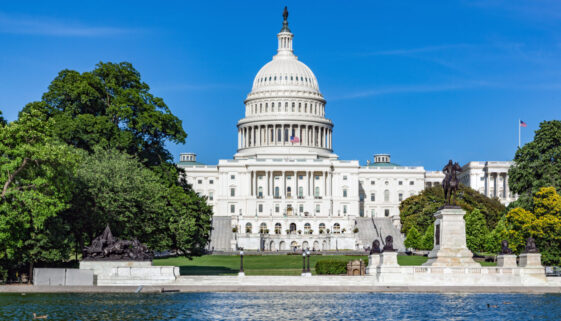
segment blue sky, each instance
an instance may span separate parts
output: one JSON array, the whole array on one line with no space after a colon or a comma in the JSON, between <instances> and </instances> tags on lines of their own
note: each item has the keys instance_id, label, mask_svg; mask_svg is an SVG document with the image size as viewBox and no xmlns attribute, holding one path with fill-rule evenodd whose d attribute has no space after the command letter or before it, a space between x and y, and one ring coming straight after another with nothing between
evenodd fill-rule
<instances>
[{"instance_id":1,"label":"blue sky","mask_svg":"<svg viewBox=\"0 0 561 321\"><path fill-rule=\"evenodd\" d=\"M276 51L276 34L281 28L283 5L288 5L296 55L314 71L327 102L327 115L335 124L333 139L335 152L343 159L356 159L364 163L375 153L391 153L393 162L405 165L421 165L428 169L439 169L450 157L462 163L473 160L508 160L513 158L518 139L518 118L529 124L522 132L522 142L530 141L541 120L561 119L561 1L488 1L207 1L131 1L3 2L0 11L0 108L7 119L14 120L19 110L28 102L38 100L59 71L66 68L81 71L92 70L98 61L131 62L155 95L162 97L175 115L182 119L188 137L185 145L168 145L176 157L183 151L197 152L199 161L213 165L220 159L232 157L237 146L236 122L243 117L243 102L260 67L269 61Z\"/></svg>"}]
</instances>

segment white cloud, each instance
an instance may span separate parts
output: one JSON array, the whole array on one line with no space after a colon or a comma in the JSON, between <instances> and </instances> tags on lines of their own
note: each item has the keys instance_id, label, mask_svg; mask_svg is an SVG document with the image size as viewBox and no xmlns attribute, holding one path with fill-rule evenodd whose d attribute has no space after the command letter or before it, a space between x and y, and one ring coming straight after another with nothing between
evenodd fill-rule
<instances>
[{"instance_id":1,"label":"white cloud","mask_svg":"<svg viewBox=\"0 0 561 321\"><path fill-rule=\"evenodd\" d=\"M0 12L0 33L32 35L52 36L75 37L94 37L119 35L132 33L139 30L115 27L93 26L86 26L79 23L69 22L43 17L21 16L3 13Z\"/></svg>"}]
</instances>

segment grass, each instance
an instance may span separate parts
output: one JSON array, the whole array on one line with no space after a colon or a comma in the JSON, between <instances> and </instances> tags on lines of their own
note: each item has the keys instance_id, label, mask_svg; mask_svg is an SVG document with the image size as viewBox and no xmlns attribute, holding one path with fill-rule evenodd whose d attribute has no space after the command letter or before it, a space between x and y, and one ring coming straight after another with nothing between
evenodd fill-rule
<instances>
[{"instance_id":1,"label":"grass","mask_svg":"<svg viewBox=\"0 0 561 321\"><path fill-rule=\"evenodd\" d=\"M179 266L181 275L235 275L239 272L240 264L240 256L213 255L207 255L189 260L183 257L176 257L161 259L154 259L153 265L166 265ZM247 275L299 275L302 271L302 256L298 255L266 255L262 256L254 255L249 256L244 256L244 270ZM341 260L346 261L362 259L364 262L369 258L366 256L355 256L333 255L326 256L316 255L310 256L310 268L315 275L315 265L318 260ZM398 263L403 266L421 265L427 261L427 257L421 256L406 256L398 255ZM489 262L480 262L482 266L493 266L497 263Z\"/></svg>"}]
</instances>

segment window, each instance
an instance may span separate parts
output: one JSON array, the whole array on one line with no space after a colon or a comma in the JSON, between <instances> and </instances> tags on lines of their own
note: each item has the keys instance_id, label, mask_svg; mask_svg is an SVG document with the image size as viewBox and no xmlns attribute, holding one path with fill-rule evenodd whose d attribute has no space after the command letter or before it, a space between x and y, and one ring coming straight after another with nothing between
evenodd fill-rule
<instances>
[{"instance_id":1,"label":"window","mask_svg":"<svg viewBox=\"0 0 561 321\"><path fill-rule=\"evenodd\" d=\"M398 185L403 185L403 183L404 182L400 181L399 180Z\"/></svg>"},{"instance_id":2,"label":"window","mask_svg":"<svg viewBox=\"0 0 561 321\"><path fill-rule=\"evenodd\" d=\"M287 180L291 180L292 176L290 175L288 175L286 176Z\"/></svg>"},{"instance_id":3,"label":"window","mask_svg":"<svg viewBox=\"0 0 561 321\"><path fill-rule=\"evenodd\" d=\"M291 196L291 187L289 187L291 186L287 187L287 192L286 190L287 194L287 197L290 198Z\"/></svg>"},{"instance_id":4,"label":"window","mask_svg":"<svg viewBox=\"0 0 561 321\"><path fill-rule=\"evenodd\" d=\"M333 233L338 234L340 234L340 225L339 223L335 223L333 226Z\"/></svg>"},{"instance_id":5,"label":"window","mask_svg":"<svg viewBox=\"0 0 561 321\"><path fill-rule=\"evenodd\" d=\"M209 185L210 183L212 185L214 181L212 180L214 179L210 179L209 181Z\"/></svg>"},{"instance_id":6,"label":"window","mask_svg":"<svg viewBox=\"0 0 561 321\"><path fill-rule=\"evenodd\" d=\"M403 193L399 193L398 196L398 200L401 202L403 199Z\"/></svg>"},{"instance_id":7,"label":"window","mask_svg":"<svg viewBox=\"0 0 561 321\"><path fill-rule=\"evenodd\" d=\"M245 229L246 233L252 233L252 224L248 222L247 224L246 222L246 227Z\"/></svg>"},{"instance_id":8,"label":"window","mask_svg":"<svg viewBox=\"0 0 561 321\"><path fill-rule=\"evenodd\" d=\"M279 188L277 185L274 189L274 197L276 198L280 198L280 195Z\"/></svg>"},{"instance_id":9,"label":"window","mask_svg":"<svg viewBox=\"0 0 561 321\"><path fill-rule=\"evenodd\" d=\"M311 224L309 223L305 223L304 226L304 234L311 234L310 232L311 228Z\"/></svg>"},{"instance_id":10,"label":"window","mask_svg":"<svg viewBox=\"0 0 561 321\"><path fill-rule=\"evenodd\" d=\"M282 227L281 223L276 223L275 226L275 234L281 234L282 228Z\"/></svg>"},{"instance_id":11,"label":"window","mask_svg":"<svg viewBox=\"0 0 561 321\"><path fill-rule=\"evenodd\" d=\"M320 195L320 189L317 185L314 190L314 195L315 197L319 197Z\"/></svg>"},{"instance_id":12,"label":"window","mask_svg":"<svg viewBox=\"0 0 561 321\"><path fill-rule=\"evenodd\" d=\"M347 214L347 205L343 205L343 213L346 214Z\"/></svg>"},{"instance_id":13,"label":"window","mask_svg":"<svg viewBox=\"0 0 561 321\"><path fill-rule=\"evenodd\" d=\"M263 204L259 204L258 207L258 212L261 213L263 212Z\"/></svg>"},{"instance_id":14,"label":"window","mask_svg":"<svg viewBox=\"0 0 561 321\"><path fill-rule=\"evenodd\" d=\"M280 208L279 204L275 204L275 213L279 213L280 212Z\"/></svg>"},{"instance_id":15,"label":"window","mask_svg":"<svg viewBox=\"0 0 561 321\"><path fill-rule=\"evenodd\" d=\"M233 197L235 196L235 188L230 188L230 196Z\"/></svg>"},{"instance_id":16,"label":"window","mask_svg":"<svg viewBox=\"0 0 561 321\"><path fill-rule=\"evenodd\" d=\"M315 211L316 213L320 213L320 205L318 204L316 204Z\"/></svg>"},{"instance_id":17,"label":"window","mask_svg":"<svg viewBox=\"0 0 561 321\"><path fill-rule=\"evenodd\" d=\"M315 180L319 180L319 177L321 176L317 175L315 176Z\"/></svg>"},{"instance_id":18,"label":"window","mask_svg":"<svg viewBox=\"0 0 561 321\"><path fill-rule=\"evenodd\" d=\"M321 235L325 230L325 223L320 223L319 226L319 230Z\"/></svg>"},{"instance_id":19,"label":"window","mask_svg":"<svg viewBox=\"0 0 561 321\"><path fill-rule=\"evenodd\" d=\"M230 213L235 214L235 204L231 204L230 207Z\"/></svg>"},{"instance_id":20,"label":"window","mask_svg":"<svg viewBox=\"0 0 561 321\"><path fill-rule=\"evenodd\" d=\"M299 213L303 213L304 209L304 208L303 204L300 204L299 207Z\"/></svg>"},{"instance_id":21,"label":"window","mask_svg":"<svg viewBox=\"0 0 561 321\"><path fill-rule=\"evenodd\" d=\"M231 175L230 177L232 181L233 180L235 179L235 175Z\"/></svg>"},{"instance_id":22,"label":"window","mask_svg":"<svg viewBox=\"0 0 561 321\"><path fill-rule=\"evenodd\" d=\"M385 185L388 185L390 183L387 181L385 181Z\"/></svg>"},{"instance_id":23,"label":"window","mask_svg":"<svg viewBox=\"0 0 561 321\"><path fill-rule=\"evenodd\" d=\"M298 198L303 198L303 188L304 187L300 186L298 188Z\"/></svg>"},{"instance_id":24,"label":"window","mask_svg":"<svg viewBox=\"0 0 561 321\"><path fill-rule=\"evenodd\" d=\"M343 180L347 181L345 180L347 180L347 176L345 176L347 175L343 176Z\"/></svg>"},{"instance_id":25,"label":"window","mask_svg":"<svg viewBox=\"0 0 561 321\"><path fill-rule=\"evenodd\" d=\"M284 141L287 142L288 140L288 129L285 129L284 134Z\"/></svg>"},{"instance_id":26,"label":"window","mask_svg":"<svg viewBox=\"0 0 561 321\"><path fill-rule=\"evenodd\" d=\"M385 202L389 202L390 194L389 190L385 190L384 193L384 200Z\"/></svg>"},{"instance_id":27,"label":"window","mask_svg":"<svg viewBox=\"0 0 561 321\"><path fill-rule=\"evenodd\" d=\"M347 196L347 189L343 189L343 197L346 198Z\"/></svg>"},{"instance_id":28,"label":"window","mask_svg":"<svg viewBox=\"0 0 561 321\"><path fill-rule=\"evenodd\" d=\"M369 183L371 183L371 185L375 185L375 181L373 180Z\"/></svg>"},{"instance_id":29,"label":"window","mask_svg":"<svg viewBox=\"0 0 561 321\"><path fill-rule=\"evenodd\" d=\"M303 180L303 176L301 175L299 175L298 178L299 180Z\"/></svg>"},{"instance_id":30,"label":"window","mask_svg":"<svg viewBox=\"0 0 561 321\"><path fill-rule=\"evenodd\" d=\"M258 198L263 198L263 188L264 187L260 186L258 188Z\"/></svg>"},{"instance_id":31,"label":"window","mask_svg":"<svg viewBox=\"0 0 561 321\"><path fill-rule=\"evenodd\" d=\"M414 185L414 181L410 181L409 183L410 185Z\"/></svg>"},{"instance_id":32,"label":"window","mask_svg":"<svg viewBox=\"0 0 561 321\"><path fill-rule=\"evenodd\" d=\"M199 179L197 182L197 184L202 184L202 180Z\"/></svg>"},{"instance_id":33,"label":"window","mask_svg":"<svg viewBox=\"0 0 561 321\"><path fill-rule=\"evenodd\" d=\"M389 209L385 209L384 212L386 217L388 217L390 213L390 210Z\"/></svg>"},{"instance_id":34,"label":"window","mask_svg":"<svg viewBox=\"0 0 561 321\"><path fill-rule=\"evenodd\" d=\"M260 226L260 233L265 234L267 233L267 227L266 223L261 223Z\"/></svg>"},{"instance_id":35,"label":"window","mask_svg":"<svg viewBox=\"0 0 561 321\"><path fill-rule=\"evenodd\" d=\"M213 192L209 192L209 193L208 197L210 201L213 201Z\"/></svg>"},{"instance_id":36,"label":"window","mask_svg":"<svg viewBox=\"0 0 561 321\"><path fill-rule=\"evenodd\" d=\"M363 202L365 198L365 196L362 192L361 194L360 192L359 197L360 202Z\"/></svg>"},{"instance_id":37,"label":"window","mask_svg":"<svg viewBox=\"0 0 561 321\"><path fill-rule=\"evenodd\" d=\"M371 217L375 217L375 210L373 209L371 209Z\"/></svg>"},{"instance_id":38,"label":"window","mask_svg":"<svg viewBox=\"0 0 561 321\"><path fill-rule=\"evenodd\" d=\"M370 196L370 201L374 202L375 200L375 193L371 193Z\"/></svg>"}]
</instances>

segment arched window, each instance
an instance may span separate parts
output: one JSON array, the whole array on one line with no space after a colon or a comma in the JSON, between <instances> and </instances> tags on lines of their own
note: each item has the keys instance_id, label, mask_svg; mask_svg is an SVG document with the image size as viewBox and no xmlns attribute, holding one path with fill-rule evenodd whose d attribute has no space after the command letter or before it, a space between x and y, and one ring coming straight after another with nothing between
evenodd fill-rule
<instances>
[{"instance_id":1,"label":"arched window","mask_svg":"<svg viewBox=\"0 0 561 321\"><path fill-rule=\"evenodd\" d=\"M289 187L291 186L287 187L287 192L286 190L287 194L287 197L290 198L291 196L291 187Z\"/></svg>"},{"instance_id":2,"label":"arched window","mask_svg":"<svg viewBox=\"0 0 561 321\"><path fill-rule=\"evenodd\" d=\"M311 224L309 223L305 223L304 228L304 233L307 234L311 234L310 232L311 228Z\"/></svg>"},{"instance_id":3,"label":"arched window","mask_svg":"<svg viewBox=\"0 0 561 321\"><path fill-rule=\"evenodd\" d=\"M296 232L296 224L294 223L290 223L290 227L289 229L290 233Z\"/></svg>"},{"instance_id":4,"label":"arched window","mask_svg":"<svg viewBox=\"0 0 561 321\"><path fill-rule=\"evenodd\" d=\"M333 226L333 233L338 234L340 233L340 225L339 223L335 223Z\"/></svg>"},{"instance_id":5,"label":"arched window","mask_svg":"<svg viewBox=\"0 0 561 321\"><path fill-rule=\"evenodd\" d=\"M301 103L299 103L298 106L298 112L301 112Z\"/></svg>"},{"instance_id":6,"label":"arched window","mask_svg":"<svg viewBox=\"0 0 561 321\"><path fill-rule=\"evenodd\" d=\"M248 222L247 224L246 222L246 226L245 229L246 233L252 233L252 224Z\"/></svg>"},{"instance_id":7,"label":"arched window","mask_svg":"<svg viewBox=\"0 0 561 321\"><path fill-rule=\"evenodd\" d=\"M320 223L319 226L319 231L321 235L324 231L325 233L325 223Z\"/></svg>"},{"instance_id":8,"label":"arched window","mask_svg":"<svg viewBox=\"0 0 561 321\"><path fill-rule=\"evenodd\" d=\"M282 227L281 223L276 223L275 226L275 234L281 234L282 232Z\"/></svg>"},{"instance_id":9,"label":"arched window","mask_svg":"<svg viewBox=\"0 0 561 321\"><path fill-rule=\"evenodd\" d=\"M261 223L260 226L260 233L262 234L266 234L267 232L268 234L267 227L266 223Z\"/></svg>"},{"instance_id":10,"label":"arched window","mask_svg":"<svg viewBox=\"0 0 561 321\"><path fill-rule=\"evenodd\" d=\"M389 190L385 190L384 193L384 200L385 202L389 202L390 194Z\"/></svg>"}]
</instances>

